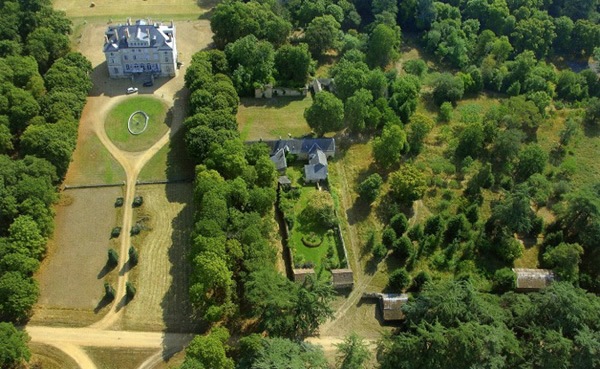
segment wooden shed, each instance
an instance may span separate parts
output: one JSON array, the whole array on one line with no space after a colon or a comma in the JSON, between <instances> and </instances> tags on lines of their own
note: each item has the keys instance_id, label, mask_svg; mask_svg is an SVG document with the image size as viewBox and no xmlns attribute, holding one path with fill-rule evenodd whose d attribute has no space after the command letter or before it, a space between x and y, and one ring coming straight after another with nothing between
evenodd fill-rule
<instances>
[{"instance_id":1,"label":"wooden shed","mask_svg":"<svg viewBox=\"0 0 600 369\"><path fill-rule=\"evenodd\" d=\"M298 269L293 269L293 272L294 282L301 284L304 283L304 282L308 275L315 275L315 270L312 268L300 268Z\"/></svg>"},{"instance_id":2,"label":"wooden shed","mask_svg":"<svg viewBox=\"0 0 600 369\"><path fill-rule=\"evenodd\" d=\"M332 275L333 287L336 289L344 289L348 288L353 289L353 273L351 269L345 268L347 269L335 269L331 271Z\"/></svg>"},{"instance_id":3,"label":"wooden shed","mask_svg":"<svg viewBox=\"0 0 600 369\"><path fill-rule=\"evenodd\" d=\"M383 320L387 322L387 321L391 321L402 320L404 317L401 307L408 301L408 294L388 294L382 293L379 294L380 306Z\"/></svg>"},{"instance_id":4,"label":"wooden shed","mask_svg":"<svg viewBox=\"0 0 600 369\"><path fill-rule=\"evenodd\" d=\"M516 291L523 292L530 292L537 291L541 289L546 287L555 280L555 276L552 270L546 269L536 269L516 268L512 268L513 271L516 275L517 280L516 283Z\"/></svg>"}]
</instances>

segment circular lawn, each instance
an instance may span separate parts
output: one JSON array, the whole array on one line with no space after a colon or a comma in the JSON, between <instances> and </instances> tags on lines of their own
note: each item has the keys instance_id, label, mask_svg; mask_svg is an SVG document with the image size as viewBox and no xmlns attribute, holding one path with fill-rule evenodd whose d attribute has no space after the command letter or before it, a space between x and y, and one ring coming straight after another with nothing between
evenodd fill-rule
<instances>
[{"instance_id":1,"label":"circular lawn","mask_svg":"<svg viewBox=\"0 0 600 369\"><path fill-rule=\"evenodd\" d=\"M168 130L170 123L166 121L167 113L167 105L159 99L153 97L139 96L132 96L114 106L107 116L105 124L105 129L108 136L115 145L120 149L126 151L134 152L147 150L165 134ZM140 134L132 134L128 128L128 122L131 115L138 111L143 111L148 117L148 124L146 129Z\"/></svg>"}]
</instances>

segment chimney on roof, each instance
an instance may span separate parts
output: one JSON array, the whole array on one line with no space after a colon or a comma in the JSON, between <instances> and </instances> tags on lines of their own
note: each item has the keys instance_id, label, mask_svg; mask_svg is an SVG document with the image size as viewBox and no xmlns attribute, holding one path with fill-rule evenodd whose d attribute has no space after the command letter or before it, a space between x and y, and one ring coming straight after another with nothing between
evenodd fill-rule
<instances>
[{"instance_id":1,"label":"chimney on roof","mask_svg":"<svg viewBox=\"0 0 600 369\"><path fill-rule=\"evenodd\" d=\"M170 25L171 28L175 27L174 26L173 20L171 20Z\"/></svg>"},{"instance_id":2,"label":"chimney on roof","mask_svg":"<svg viewBox=\"0 0 600 369\"><path fill-rule=\"evenodd\" d=\"M131 25L131 19L129 16L127 19L127 25Z\"/></svg>"},{"instance_id":3,"label":"chimney on roof","mask_svg":"<svg viewBox=\"0 0 600 369\"><path fill-rule=\"evenodd\" d=\"M119 39L118 28L114 28L114 30L117 42L119 41Z\"/></svg>"},{"instance_id":4,"label":"chimney on roof","mask_svg":"<svg viewBox=\"0 0 600 369\"><path fill-rule=\"evenodd\" d=\"M127 38L131 38L130 37L129 29L127 28L125 28L125 33Z\"/></svg>"},{"instance_id":5,"label":"chimney on roof","mask_svg":"<svg viewBox=\"0 0 600 369\"><path fill-rule=\"evenodd\" d=\"M109 40L107 35L105 33L104 38L105 40L105 44L109 43Z\"/></svg>"}]
</instances>

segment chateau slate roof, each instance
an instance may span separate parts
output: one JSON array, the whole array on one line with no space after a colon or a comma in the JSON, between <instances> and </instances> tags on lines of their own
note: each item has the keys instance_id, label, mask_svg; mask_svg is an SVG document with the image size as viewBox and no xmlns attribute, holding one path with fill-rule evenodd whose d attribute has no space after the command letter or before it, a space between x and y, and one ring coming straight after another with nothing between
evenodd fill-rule
<instances>
[{"instance_id":1,"label":"chateau slate roof","mask_svg":"<svg viewBox=\"0 0 600 369\"><path fill-rule=\"evenodd\" d=\"M152 23L148 20L138 20L133 24L128 24L110 25L105 33L107 40L104 45L104 52L117 51L121 49L155 48L159 50L173 51L175 43L175 27L165 25L161 23ZM133 37L137 40L150 43L146 45L129 46L127 39Z\"/></svg>"}]
</instances>

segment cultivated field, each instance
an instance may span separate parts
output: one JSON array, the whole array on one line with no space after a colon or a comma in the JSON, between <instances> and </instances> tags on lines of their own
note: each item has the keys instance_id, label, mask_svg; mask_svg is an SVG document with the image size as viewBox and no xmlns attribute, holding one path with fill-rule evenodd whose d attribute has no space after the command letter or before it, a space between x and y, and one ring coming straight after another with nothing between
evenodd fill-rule
<instances>
[{"instance_id":1,"label":"cultivated field","mask_svg":"<svg viewBox=\"0 0 600 369\"><path fill-rule=\"evenodd\" d=\"M108 187L110 188L74 189L63 191L61 200L55 208L56 212L54 237L49 244L48 254L36 276L40 284L40 297L32 321L38 323L77 326L89 324L100 318L93 312L104 294L103 283L105 279L111 280L116 278L115 272L102 271L107 259L107 251L116 240L110 241L110 234L113 227L120 225L119 212L114 206L115 199L123 194L121 187Z\"/></svg>"},{"instance_id":2,"label":"cultivated field","mask_svg":"<svg viewBox=\"0 0 600 369\"><path fill-rule=\"evenodd\" d=\"M187 260L190 233L193 223L192 184L171 184L167 185L153 185L139 186L136 192L144 198L144 204L139 211L150 218L147 224L149 230L143 231L141 236L132 238L132 243L139 249L140 262L130 271L130 281L137 287L137 294L125 309L122 328L128 330L188 331L193 328L189 322L191 313L188 297L188 278L191 270Z\"/></svg>"}]
</instances>

